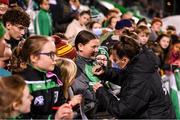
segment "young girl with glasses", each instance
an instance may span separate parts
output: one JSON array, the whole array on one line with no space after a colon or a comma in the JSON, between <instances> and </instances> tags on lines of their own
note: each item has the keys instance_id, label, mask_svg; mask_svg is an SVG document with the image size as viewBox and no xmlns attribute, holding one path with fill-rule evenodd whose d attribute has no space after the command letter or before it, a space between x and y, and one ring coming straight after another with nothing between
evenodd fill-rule
<instances>
[{"instance_id":1,"label":"young girl with glasses","mask_svg":"<svg viewBox=\"0 0 180 120\"><path fill-rule=\"evenodd\" d=\"M77 97L75 102L70 101L69 104L64 102L66 102L65 96L64 98L62 87L63 85L61 78L60 77L60 69L55 66L57 58L56 54L55 53L56 50L55 45L52 39L53 38L41 36L30 36L25 42L21 50L21 54L23 62L26 62L27 66L28 67L21 72L20 71L20 75L24 77L30 89L30 91L34 98L32 102L31 108L31 112L29 114L25 115L24 114L24 118L41 119L71 119L73 118L73 114L72 107L77 104L81 102L81 96Z\"/></svg>"}]
</instances>

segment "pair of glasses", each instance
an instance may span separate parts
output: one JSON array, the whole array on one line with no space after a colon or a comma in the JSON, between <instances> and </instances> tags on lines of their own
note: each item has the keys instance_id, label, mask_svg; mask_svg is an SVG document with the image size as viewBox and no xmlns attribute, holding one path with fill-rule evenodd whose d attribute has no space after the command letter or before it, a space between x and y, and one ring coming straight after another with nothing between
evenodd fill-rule
<instances>
[{"instance_id":1,"label":"pair of glasses","mask_svg":"<svg viewBox=\"0 0 180 120\"><path fill-rule=\"evenodd\" d=\"M43 53L39 53L37 54L45 55L49 57L50 57L53 61L56 55L56 53L54 52L49 52L45 53L41 52Z\"/></svg>"}]
</instances>

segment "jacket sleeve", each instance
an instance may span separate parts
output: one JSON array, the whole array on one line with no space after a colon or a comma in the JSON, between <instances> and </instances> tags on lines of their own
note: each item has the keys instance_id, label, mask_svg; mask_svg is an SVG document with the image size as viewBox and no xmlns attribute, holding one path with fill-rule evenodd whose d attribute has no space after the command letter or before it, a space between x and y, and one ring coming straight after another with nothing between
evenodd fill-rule
<instances>
[{"instance_id":1,"label":"jacket sleeve","mask_svg":"<svg viewBox=\"0 0 180 120\"><path fill-rule=\"evenodd\" d=\"M120 98L118 99L107 91L102 87L97 90L96 93L96 98L97 96L98 100L101 100L103 105L105 106L109 113L110 113L118 118L132 118L136 115L143 111L147 104L150 97L149 97L151 93L145 81L141 80L132 77L128 77L130 78L126 79L126 85L123 84L122 90L120 94Z\"/></svg>"},{"instance_id":2,"label":"jacket sleeve","mask_svg":"<svg viewBox=\"0 0 180 120\"><path fill-rule=\"evenodd\" d=\"M45 31L47 28L46 27L47 23L45 23L45 21L46 19L44 14L39 14L38 17L38 21L39 25L40 35L45 35L46 34Z\"/></svg>"},{"instance_id":3,"label":"jacket sleeve","mask_svg":"<svg viewBox=\"0 0 180 120\"><path fill-rule=\"evenodd\" d=\"M123 80L124 74L124 72L125 71L114 68L108 68L102 76L100 76L100 79L105 81L109 81L120 86L121 86Z\"/></svg>"},{"instance_id":4,"label":"jacket sleeve","mask_svg":"<svg viewBox=\"0 0 180 120\"><path fill-rule=\"evenodd\" d=\"M85 75L83 73L79 73L78 71L78 75L72 85L72 87L74 94L82 94L85 100L84 101L84 111L86 112L94 108L95 104L95 94L92 89L91 87L93 86L89 86L89 82L85 79L87 79Z\"/></svg>"}]
</instances>

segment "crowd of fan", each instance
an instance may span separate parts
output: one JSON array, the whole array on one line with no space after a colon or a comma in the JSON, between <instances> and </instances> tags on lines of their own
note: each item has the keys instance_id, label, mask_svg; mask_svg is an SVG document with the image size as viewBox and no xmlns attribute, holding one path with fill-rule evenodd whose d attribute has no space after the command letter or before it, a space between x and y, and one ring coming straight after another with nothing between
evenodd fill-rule
<instances>
[{"instance_id":1,"label":"crowd of fan","mask_svg":"<svg viewBox=\"0 0 180 120\"><path fill-rule=\"evenodd\" d=\"M90 10L80 7L82 6L78 0L29 0L29 5L26 11L16 3L10 4L8 0L0 0L0 95L0 118L33 119L95 119L122 118L175 119L176 117L172 103L168 95L162 85L160 76L172 73L180 67L180 39L176 32L176 26L169 25L164 32L161 28L164 22L159 18L153 18L151 22L147 22L145 18L140 19L137 23L133 20L132 14L128 12L123 14L117 9L109 10L108 14L102 19L92 19ZM37 5L39 9L36 10L32 7Z\"/></svg>"}]
</instances>

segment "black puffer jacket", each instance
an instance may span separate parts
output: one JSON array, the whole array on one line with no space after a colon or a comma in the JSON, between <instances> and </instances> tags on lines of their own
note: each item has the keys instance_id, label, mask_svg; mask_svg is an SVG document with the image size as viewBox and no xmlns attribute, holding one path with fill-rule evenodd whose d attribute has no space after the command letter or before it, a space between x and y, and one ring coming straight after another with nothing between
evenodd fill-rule
<instances>
[{"instance_id":1,"label":"black puffer jacket","mask_svg":"<svg viewBox=\"0 0 180 120\"><path fill-rule=\"evenodd\" d=\"M118 118L126 118L157 119L170 119L175 118L175 114L171 104L171 102L168 94L167 91L162 88L161 79L157 71L158 62L156 62L157 59L155 55L150 50L146 49L145 49L140 52L127 66L127 68L123 71L117 73L117 71L109 70L105 73L107 75L103 76L108 80L117 84L117 83L122 86L121 91L119 95L120 100L108 93L107 90L102 87L98 89L96 93L96 97L101 100L101 101L106 107L109 112Z\"/></svg>"}]
</instances>

